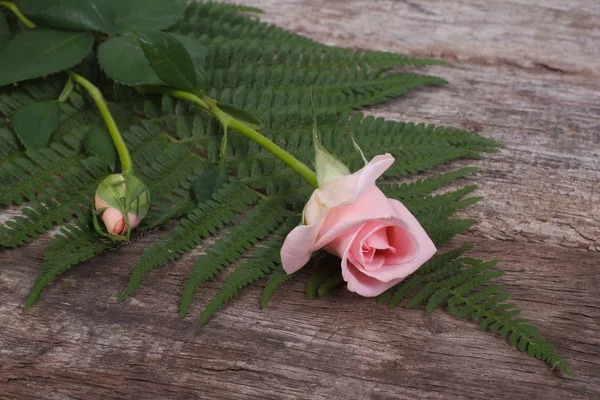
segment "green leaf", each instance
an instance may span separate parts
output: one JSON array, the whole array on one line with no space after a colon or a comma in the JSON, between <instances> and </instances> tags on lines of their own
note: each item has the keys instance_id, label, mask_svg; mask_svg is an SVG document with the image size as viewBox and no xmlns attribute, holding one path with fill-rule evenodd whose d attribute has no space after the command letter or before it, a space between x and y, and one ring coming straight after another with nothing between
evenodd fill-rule
<instances>
[{"instance_id":1,"label":"green leaf","mask_svg":"<svg viewBox=\"0 0 600 400\"><path fill-rule=\"evenodd\" d=\"M117 82L133 86L140 85L162 85L164 84L156 74L150 65L144 54L140 45L135 39L127 36L120 36L111 39L101 44L98 48L98 60L101 67L109 78Z\"/></svg>"},{"instance_id":2,"label":"green leaf","mask_svg":"<svg viewBox=\"0 0 600 400\"><path fill-rule=\"evenodd\" d=\"M43 26L67 30L101 32L111 35L116 35L116 28L114 23L115 17L115 12L111 0L19 0L19 6L21 11L35 22Z\"/></svg>"},{"instance_id":3,"label":"green leaf","mask_svg":"<svg viewBox=\"0 0 600 400\"><path fill-rule=\"evenodd\" d=\"M15 82L44 76L68 69L80 62L91 52L94 39L93 35L88 33L64 32L47 29L32 29L17 34L0 53L0 87Z\"/></svg>"},{"instance_id":4,"label":"green leaf","mask_svg":"<svg viewBox=\"0 0 600 400\"><path fill-rule=\"evenodd\" d=\"M208 51L206 47L199 41L191 37L172 33L167 33L181 42L190 55L192 62L196 71L196 78L199 87L204 88L208 87L209 83L208 76L204 69L205 61Z\"/></svg>"},{"instance_id":5,"label":"green leaf","mask_svg":"<svg viewBox=\"0 0 600 400\"><path fill-rule=\"evenodd\" d=\"M5 17L3 13L0 13L0 49L1 49L10 41L11 37L11 33L7 22Z\"/></svg>"},{"instance_id":6,"label":"green leaf","mask_svg":"<svg viewBox=\"0 0 600 400\"><path fill-rule=\"evenodd\" d=\"M141 46L134 38L127 36L120 36L111 39L101 44L98 49L98 59L101 66L105 73L112 79L120 83L133 86L142 85L166 85L157 75L154 71L144 53ZM168 33L164 33L179 40L188 52L191 58L195 68L197 81L201 83L201 86L206 86L207 78L203 68L205 58L208 50L198 41L190 37Z\"/></svg>"},{"instance_id":7,"label":"green leaf","mask_svg":"<svg viewBox=\"0 0 600 400\"><path fill-rule=\"evenodd\" d=\"M136 31L134 35L140 44L144 53L156 75L166 84L178 89L194 93L198 92L198 82L196 76L196 69L188 52L181 42L176 38L166 33L149 31L146 32Z\"/></svg>"},{"instance_id":8,"label":"green leaf","mask_svg":"<svg viewBox=\"0 0 600 400\"><path fill-rule=\"evenodd\" d=\"M84 149L91 154L96 155L107 162L111 169L114 169L116 158L116 150L113 142L106 128L106 127L96 124L91 126L84 136L83 143Z\"/></svg>"},{"instance_id":9,"label":"green leaf","mask_svg":"<svg viewBox=\"0 0 600 400\"><path fill-rule=\"evenodd\" d=\"M182 0L148 0L144 1L136 0L111 0L116 13L115 24L118 32L122 33L133 30L162 30L174 24L184 17L185 6Z\"/></svg>"},{"instance_id":10,"label":"green leaf","mask_svg":"<svg viewBox=\"0 0 600 400\"><path fill-rule=\"evenodd\" d=\"M13 115L12 121L14 129L21 141L28 150L37 150L46 147L52 134L58 128L60 109L57 101L44 101L29 104L22 107Z\"/></svg>"},{"instance_id":11,"label":"green leaf","mask_svg":"<svg viewBox=\"0 0 600 400\"><path fill-rule=\"evenodd\" d=\"M223 103L218 103L218 107L223 111L227 113L231 116L241 121L254 127L261 127L261 122L258 118L246 111L231 105Z\"/></svg>"},{"instance_id":12,"label":"green leaf","mask_svg":"<svg viewBox=\"0 0 600 400\"><path fill-rule=\"evenodd\" d=\"M223 166L219 166L205 172L192 183L192 192L197 203L202 203L213 198L213 193L220 189L227 181L228 178L226 170Z\"/></svg>"}]
</instances>

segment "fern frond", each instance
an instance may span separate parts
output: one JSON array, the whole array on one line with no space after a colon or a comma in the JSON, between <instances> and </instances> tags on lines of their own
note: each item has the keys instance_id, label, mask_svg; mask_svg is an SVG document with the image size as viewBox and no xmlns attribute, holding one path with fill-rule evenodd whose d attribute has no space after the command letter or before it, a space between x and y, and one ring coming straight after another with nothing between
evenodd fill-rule
<instances>
[{"instance_id":1,"label":"fern frond","mask_svg":"<svg viewBox=\"0 0 600 400\"><path fill-rule=\"evenodd\" d=\"M251 210L245 214L244 218L227 232L222 234L220 240L214 243L206 250L206 254L200 256L197 260L185 283L180 306L180 318L185 317L196 290L200 285L220 273L224 268L237 260L245 251L275 230L290 213L271 200L262 200Z\"/></svg>"},{"instance_id":2,"label":"fern frond","mask_svg":"<svg viewBox=\"0 0 600 400\"><path fill-rule=\"evenodd\" d=\"M312 90L315 106L321 108L328 107L338 110L355 109L377 104L396 96L400 96L422 85L443 84L447 82L440 78L408 73L398 73L382 75L375 72L364 72L355 67L340 72L334 71L322 71L318 73L302 74L297 71L292 75L286 76L284 68L277 68L262 76L254 76L251 70L241 79L236 79L240 72L238 67L234 67L230 77L219 74L214 75L212 93L222 102L234 104L244 104L247 110L260 113L275 107L295 107L310 108L309 86ZM265 86L257 88L257 85Z\"/></svg>"},{"instance_id":3,"label":"fern frond","mask_svg":"<svg viewBox=\"0 0 600 400\"><path fill-rule=\"evenodd\" d=\"M89 213L89 208L94 191L98 184L98 179L93 178L86 174L81 174L85 180L78 182L78 187L72 187L67 195L49 187L38 201L31 202L28 206L21 209L23 216L18 216L6 222L0 228L0 247L16 247L30 242L41 234L51 229L56 225L70 221L75 216L80 219L85 219Z\"/></svg>"},{"instance_id":4,"label":"fern frond","mask_svg":"<svg viewBox=\"0 0 600 400\"><path fill-rule=\"evenodd\" d=\"M473 245L467 245L442 253L438 254L406 279L399 284L390 289L385 293L378 297L377 302L381 304L385 304L385 299L389 298L389 307L397 307L402 301L410 296L414 291L414 290L425 282L424 276L428 273L438 270L443 266L449 264L473 248Z\"/></svg>"},{"instance_id":5,"label":"fern frond","mask_svg":"<svg viewBox=\"0 0 600 400\"><path fill-rule=\"evenodd\" d=\"M282 285L288 281L294 278L298 275L297 273L287 274L281 265L280 265L273 269L273 271L269 275L267 283L265 286L262 297L261 302L262 307L264 308L268 307L269 300Z\"/></svg>"},{"instance_id":6,"label":"fern frond","mask_svg":"<svg viewBox=\"0 0 600 400\"><path fill-rule=\"evenodd\" d=\"M244 262L227 277L227 279L213 299L208 303L201 315L199 321L199 325L204 325L212 316L217 311L231 299L243 288L264 277L276 267L281 265L280 251L287 234L298 224L287 221L268 238L259 244L263 245L257 249L250 255L248 260Z\"/></svg>"},{"instance_id":7,"label":"fern frond","mask_svg":"<svg viewBox=\"0 0 600 400\"><path fill-rule=\"evenodd\" d=\"M540 336L536 328L525 319L516 317L521 313L511 304L504 303L510 297L501 286L486 286L489 282L503 274L501 270L492 270L498 261L484 262L478 259L460 257L473 246L466 246L438 255L402 282L378 297L377 302L382 305L387 302L390 307L395 307L408 298L407 307L412 307L425 303L427 313L431 313L444 304L456 317L480 321L480 328L498 332L500 336L505 337L522 352L527 351L528 355L544 361L567 374L571 374L564 362L556 352L553 346Z\"/></svg>"},{"instance_id":8,"label":"fern frond","mask_svg":"<svg viewBox=\"0 0 600 400\"><path fill-rule=\"evenodd\" d=\"M466 231L474 225L475 225L477 221L473 219L446 219L448 220L425 221L422 225L438 249L454 237Z\"/></svg>"},{"instance_id":9,"label":"fern frond","mask_svg":"<svg viewBox=\"0 0 600 400\"><path fill-rule=\"evenodd\" d=\"M177 31L184 34L193 33L198 36L217 37L222 36L230 39L243 38L259 39L266 41L298 43L313 43L313 41L305 37L259 21L255 19L242 15L230 6L214 2L196 2L189 5L186 10L184 20L179 23L176 28Z\"/></svg>"},{"instance_id":10,"label":"fern frond","mask_svg":"<svg viewBox=\"0 0 600 400\"><path fill-rule=\"evenodd\" d=\"M35 151L27 151L24 156L19 156L3 164L1 175L10 177L0 183L0 204L7 206L12 204L19 205L28 200L35 200L37 193L44 192L46 186L55 183L58 176L72 176L80 174L82 170L93 176L101 176L109 171L107 164L96 159L88 158L80 152L81 140L74 136L68 135L63 138L62 143L58 142L52 143L48 147Z\"/></svg>"},{"instance_id":11,"label":"fern frond","mask_svg":"<svg viewBox=\"0 0 600 400\"><path fill-rule=\"evenodd\" d=\"M11 130L6 127L0 127L0 156L4 163L12 154L19 150L19 144L14 134Z\"/></svg>"},{"instance_id":12,"label":"fern frond","mask_svg":"<svg viewBox=\"0 0 600 400\"><path fill-rule=\"evenodd\" d=\"M462 200L464 196L468 195L477 189L477 185L471 185L448 193L443 194L410 199L405 201L404 204L421 222L427 219L442 219L450 217L456 211L466 207L480 200L480 197L473 197Z\"/></svg>"},{"instance_id":13,"label":"fern frond","mask_svg":"<svg viewBox=\"0 0 600 400\"><path fill-rule=\"evenodd\" d=\"M221 89L233 86L233 80L252 88L264 88L270 85L276 86L281 83L294 84L298 86L302 83L321 83L334 79L333 74L347 72L346 69L367 73L374 72L381 76L394 68L409 66L418 67L428 65L443 64L442 61L431 59L419 59L393 53L357 50L326 46L319 44L293 44L244 38L230 39L222 37L199 37L209 46L206 61L210 79Z\"/></svg>"},{"instance_id":14,"label":"fern frond","mask_svg":"<svg viewBox=\"0 0 600 400\"><path fill-rule=\"evenodd\" d=\"M471 167L469 168L464 168L454 171L425 179L420 179L414 182L398 184L379 184L380 187L387 197L394 198L404 202L410 199L422 197L426 196L456 180L457 179L476 172L480 169L476 167Z\"/></svg>"},{"instance_id":15,"label":"fern frond","mask_svg":"<svg viewBox=\"0 0 600 400\"><path fill-rule=\"evenodd\" d=\"M45 254L42 264L42 270L36 279L25 304L26 308L30 308L38 301L41 294L45 287L55 279L73 266L94 256L114 246L113 242L94 236L89 226L85 224L74 226L69 226L62 229L60 234L53 238L50 244L49 249Z\"/></svg>"},{"instance_id":16,"label":"fern frond","mask_svg":"<svg viewBox=\"0 0 600 400\"><path fill-rule=\"evenodd\" d=\"M124 300L135 291L145 276L151 271L179 258L194 248L204 239L214 234L235 218L235 213L241 211L249 205L257 201L258 197L253 191L240 184L227 184L214 195L214 199L197 205L195 209L180 221L179 225L166 234L163 241L156 243L149 248L145 250L135 267L126 288L120 294L120 301Z\"/></svg>"},{"instance_id":17,"label":"fern frond","mask_svg":"<svg viewBox=\"0 0 600 400\"><path fill-rule=\"evenodd\" d=\"M62 89L61 85L60 78L57 77L49 79L39 79L31 81L20 82L18 86L5 86L0 89L0 116L4 118L10 118L19 109L25 105L35 102L57 99Z\"/></svg>"},{"instance_id":18,"label":"fern frond","mask_svg":"<svg viewBox=\"0 0 600 400\"><path fill-rule=\"evenodd\" d=\"M219 3L219 5L224 7L229 8L235 11L242 12L254 13L258 14L262 14L265 12L261 9L256 7L248 6L237 4L233 4Z\"/></svg>"},{"instance_id":19,"label":"fern frond","mask_svg":"<svg viewBox=\"0 0 600 400\"><path fill-rule=\"evenodd\" d=\"M340 275L340 267L334 262L329 262L331 258L325 255L323 256L329 261L324 263L322 259L318 259L312 269L311 274L306 286L306 296L313 297L318 294L319 289L329 278Z\"/></svg>"}]
</instances>

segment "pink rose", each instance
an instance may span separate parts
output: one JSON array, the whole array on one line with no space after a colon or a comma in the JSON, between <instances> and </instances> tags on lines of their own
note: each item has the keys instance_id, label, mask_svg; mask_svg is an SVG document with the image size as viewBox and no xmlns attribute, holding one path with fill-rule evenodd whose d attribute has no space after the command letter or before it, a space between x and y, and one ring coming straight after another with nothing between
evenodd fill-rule
<instances>
[{"instance_id":1,"label":"pink rose","mask_svg":"<svg viewBox=\"0 0 600 400\"><path fill-rule=\"evenodd\" d=\"M416 270L435 254L436 250L435 246L417 220L399 201L387 198L375 184L376 179L393 164L394 158L389 154L374 157L365 167L351 175L342 175L327 181L314 191L304 210L304 224L295 228L287 237L281 251L282 264L286 272L290 274L302 268L309 260L312 252L322 248L340 258L343 278L347 283L347 289L367 297L376 296L400 282Z\"/></svg>"},{"instance_id":2,"label":"pink rose","mask_svg":"<svg viewBox=\"0 0 600 400\"><path fill-rule=\"evenodd\" d=\"M105 208L101 216L103 222L109 235L121 235L125 234L127 230L126 225L125 217L123 213L117 209L111 206L96 195L95 198L95 207L97 210ZM132 230L138 226L141 221L134 213L128 213L130 228Z\"/></svg>"}]
</instances>

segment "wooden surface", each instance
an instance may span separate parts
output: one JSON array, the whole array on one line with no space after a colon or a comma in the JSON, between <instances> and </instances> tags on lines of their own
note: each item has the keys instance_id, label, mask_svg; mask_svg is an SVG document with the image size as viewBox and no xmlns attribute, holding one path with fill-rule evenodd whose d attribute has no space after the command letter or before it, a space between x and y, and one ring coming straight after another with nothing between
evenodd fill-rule
<instances>
[{"instance_id":1,"label":"wooden surface","mask_svg":"<svg viewBox=\"0 0 600 400\"><path fill-rule=\"evenodd\" d=\"M131 300L119 305L115 300L140 252L161 234L156 233L117 253L100 256L73 269L45 292L38 306L26 312L21 307L36 275L48 239L11 251L0 250L0 398L250 398L378 399L389 398L497 398L600 399L600 3L594 0L428 1L288 1L264 0L253 3L267 12L261 18L330 44L440 57L450 64L425 70L449 80L449 86L422 90L373 109L372 113L394 119L422 121L471 129L503 142L507 148L481 162L462 162L451 165L478 165L482 172L460 183L476 183L484 200L461 213L481 222L452 244L477 243L473 256L500 259L505 274L500 280L514 296L514 301L555 346L578 376L567 379L509 346L504 340L440 311L426 318L422 309L387 309L342 291L318 300L304 298L304 278L292 283L273 298L271 307L263 311L259 306L260 285L247 290L202 329L195 326L202 305L215 293L219 282L208 283L185 321L178 320L177 309L182 283L193 262L189 255L150 276Z\"/></svg>"}]
</instances>

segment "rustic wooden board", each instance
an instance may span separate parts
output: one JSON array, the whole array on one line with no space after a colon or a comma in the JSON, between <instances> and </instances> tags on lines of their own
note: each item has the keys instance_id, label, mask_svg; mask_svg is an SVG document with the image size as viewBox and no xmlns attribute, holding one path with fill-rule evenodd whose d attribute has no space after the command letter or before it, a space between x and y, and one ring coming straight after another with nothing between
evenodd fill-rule
<instances>
[{"instance_id":1,"label":"rustic wooden board","mask_svg":"<svg viewBox=\"0 0 600 400\"><path fill-rule=\"evenodd\" d=\"M388 309L343 291L317 300L305 299L302 278L274 296L271 307L263 311L259 306L260 285L247 290L203 328L196 328L196 317L221 282L211 282L198 295L188 318L182 321L176 316L181 285L192 264L193 254L151 275L131 300L119 305L115 301L142 249L160 237L159 231L116 253L102 255L73 269L46 291L37 307L25 312L21 306L36 275L48 238L13 251L0 250L0 398L263 398L511 398L588 399L600 397L600 9L595 0L489 1L288 1L262 0L254 3L268 12L261 18L330 44L440 57L450 64L425 70L450 80L450 86L422 90L369 111L388 118L446 124L474 130L505 143L506 149L479 162L462 162L451 165L478 165L483 170L460 183L476 183L485 199L462 213L481 222L452 244L477 243L473 256L500 259L505 275L500 279L523 312L558 349L578 377L566 378L509 346L504 340L440 311L426 318L422 309Z\"/></svg>"}]
</instances>

